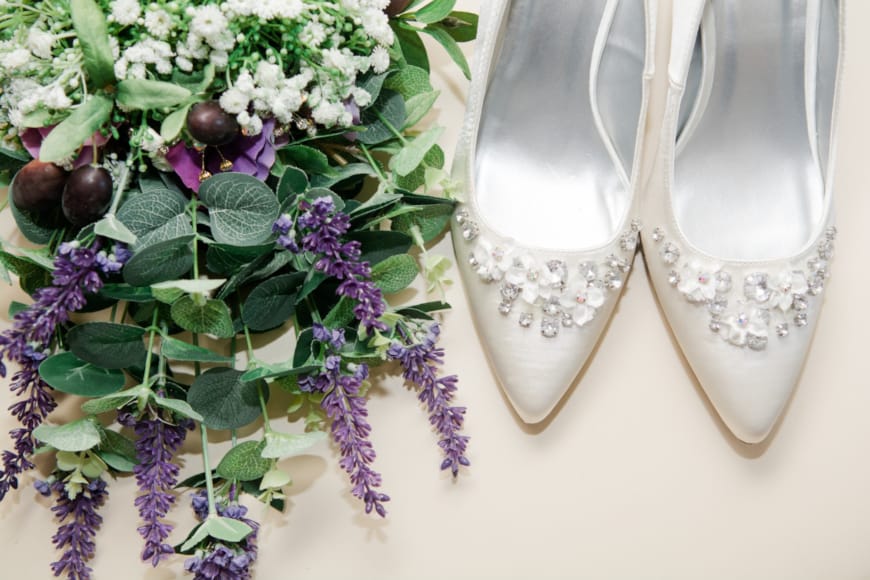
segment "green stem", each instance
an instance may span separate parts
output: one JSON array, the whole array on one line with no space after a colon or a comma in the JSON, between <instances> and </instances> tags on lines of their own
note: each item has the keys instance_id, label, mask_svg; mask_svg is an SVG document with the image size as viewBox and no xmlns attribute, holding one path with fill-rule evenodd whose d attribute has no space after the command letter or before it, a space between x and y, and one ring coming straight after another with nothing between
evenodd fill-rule
<instances>
[{"instance_id":1,"label":"green stem","mask_svg":"<svg viewBox=\"0 0 870 580\"><path fill-rule=\"evenodd\" d=\"M370 165L373 169L381 182L389 183L388 179L381 169L380 165L374 160L370 153L368 149L364 144L360 144L360 148L367 160Z\"/></svg>"},{"instance_id":2,"label":"green stem","mask_svg":"<svg viewBox=\"0 0 870 580\"><path fill-rule=\"evenodd\" d=\"M208 448L208 435L206 425L200 424L202 446L203 462L205 473L206 485L208 504L209 517L217 516L217 512L215 504L214 490L214 486L212 478Z\"/></svg>"},{"instance_id":3,"label":"green stem","mask_svg":"<svg viewBox=\"0 0 870 580\"><path fill-rule=\"evenodd\" d=\"M195 197L191 204L192 208L191 212L192 226L195 237L193 241L193 279L196 280L199 278L198 251L198 247L199 237L197 231L198 226L197 221L197 202Z\"/></svg>"},{"instance_id":4,"label":"green stem","mask_svg":"<svg viewBox=\"0 0 870 580\"><path fill-rule=\"evenodd\" d=\"M403 145L407 145L408 141L400 131L385 117L379 111L375 111L376 116L387 128L394 136L398 138Z\"/></svg>"},{"instance_id":5,"label":"green stem","mask_svg":"<svg viewBox=\"0 0 870 580\"><path fill-rule=\"evenodd\" d=\"M107 213L107 215L115 215L116 212L119 206L124 193L129 185L130 177L130 168L128 162L131 160L129 159L123 163L121 168L118 182L118 186L115 192L111 207ZM96 149L94 155L96 160Z\"/></svg>"},{"instance_id":6,"label":"green stem","mask_svg":"<svg viewBox=\"0 0 870 580\"><path fill-rule=\"evenodd\" d=\"M258 395L262 413L263 417L264 430L267 434L272 432L272 430L269 418L265 399L265 395L263 389L263 383L260 381L258 381Z\"/></svg>"},{"instance_id":7,"label":"green stem","mask_svg":"<svg viewBox=\"0 0 870 580\"><path fill-rule=\"evenodd\" d=\"M149 335L148 346L146 356L145 367L142 384L147 386L150 380L151 364L153 353L153 348L155 339L157 319L159 311L155 308L152 318L152 322L149 331Z\"/></svg>"}]
</instances>

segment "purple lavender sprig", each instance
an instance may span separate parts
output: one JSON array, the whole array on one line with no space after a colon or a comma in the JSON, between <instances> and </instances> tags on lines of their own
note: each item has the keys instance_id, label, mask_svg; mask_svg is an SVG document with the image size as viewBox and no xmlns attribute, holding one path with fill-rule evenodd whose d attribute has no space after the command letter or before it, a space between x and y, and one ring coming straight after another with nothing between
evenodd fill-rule
<instances>
[{"instance_id":1,"label":"purple lavender sprig","mask_svg":"<svg viewBox=\"0 0 870 580\"><path fill-rule=\"evenodd\" d=\"M443 363L444 349L436 346L440 331L439 323L433 322L428 327L424 336L417 343L400 325L397 331L403 342L394 341L386 352L391 359L399 361L403 368L403 377L419 389L418 399L425 404L429 413L429 421L441 437L439 444L445 456L440 469L450 469L455 478L458 474L460 466L469 466L470 462L465 455L469 437L460 434L464 422L465 408L450 405L456 391L458 379L455 375L438 378L438 370Z\"/></svg>"},{"instance_id":2,"label":"purple lavender sprig","mask_svg":"<svg viewBox=\"0 0 870 580\"><path fill-rule=\"evenodd\" d=\"M10 412L23 426L9 431L14 443L14 451L3 451L3 466L0 472L0 501L12 489L17 488L19 475L34 466L29 459L36 445L31 433L57 405L48 387L38 374L38 366L46 356L57 328L68 321L70 313L80 310L86 304L86 294L96 292L104 285L99 273L110 274L118 271L130 254L125 248L116 245L112 254L101 250L101 243L98 239L89 247L82 247L76 242L62 243L55 258L51 286L39 289L34 294L35 303L14 316L12 328L0 334L0 377L5 377L7 370L3 360L17 364L20 370L12 376L10 389L15 395L24 398L10 406Z\"/></svg>"},{"instance_id":3,"label":"purple lavender sprig","mask_svg":"<svg viewBox=\"0 0 870 580\"><path fill-rule=\"evenodd\" d=\"M306 200L299 201L299 209L303 211L294 222L289 214L282 215L273 225L273 231L279 234L278 243L293 253L308 252L319 256L313 268L341 281L336 291L337 296L345 296L356 301L354 314L369 335L375 330L384 331L387 327L379 318L384 314L385 306L381 291L371 280L371 269L369 263L360 261L361 247L358 241L342 242L341 238L350 230L350 216L336 209L332 198L324 196L310 202ZM301 245L297 240L297 229L301 237Z\"/></svg>"},{"instance_id":4,"label":"purple lavender sprig","mask_svg":"<svg viewBox=\"0 0 870 580\"><path fill-rule=\"evenodd\" d=\"M173 528L164 518L175 501L175 496L170 493L177 482L180 467L173 462L174 456L183 443L187 433L194 426L192 421L184 419L174 423L161 415L159 411L155 411L138 419L130 413L121 413L118 417L119 423L133 428L138 438L136 442L136 453L139 463L133 468L140 493L134 503L144 524L137 529L145 541L141 556L143 561L151 560L152 566L156 567L160 561L174 552L173 546L165 542Z\"/></svg>"},{"instance_id":5,"label":"purple lavender sprig","mask_svg":"<svg viewBox=\"0 0 870 580\"><path fill-rule=\"evenodd\" d=\"M197 551L195 556L185 561L184 569L193 574L196 580L249 580L252 576L251 568L256 560L258 523L246 517L247 508L235 501L234 489L226 502L216 504L218 515L239 520L251 527L253 531L238 543L229 544L222 542L212 542L205 548ZM205 490L199 490L193 494L191 505L198 519L202 521L208 516L208 498Z\"/></svg>"},{"instance_id":6,"label":"purple lavender sprig","mask_svg":"<svg viewBox=\"0 0 870 580\"><path fill-rule=\"evenodd\" d=\"M95 550L94 537L104 518L96 512L105 502L108 495L105 482L101 479L95 479L71 499L62 480L54 482L51 487L57 496L55 506L51 508L62 525L51 540L58 550L64 550L60 559L50 565L55 577L64 574L70 580L85 580L90 578L91 568L85 563L94 556Z\"/></svg>"},{"instance_id":7,"label":"purple lavender sprig","mask_svg":"<svg viewBox=\"0 0 870 580\"><path fill-rule=\"evenodd\" d=\"M302 391L326 393L320 404L332 421L331 428L333 439L339 447L341 456L340 465L350 476L353 495L364 502L366 513L374 511L384 518L387 512L383 504L389 501L389 496L376 490L382 483L382 476L370 467L377 455L368 438L372 428L367 420L366 398L359 391L368 374L368 367L364 364L342 366L342 358L336 353L344 344L344 335L342 330L330 330L319 324L313 324L314 338L327 347L327 354L323 368L320 373L303 377L298 381Z\"/></svg>"}]
</instances>

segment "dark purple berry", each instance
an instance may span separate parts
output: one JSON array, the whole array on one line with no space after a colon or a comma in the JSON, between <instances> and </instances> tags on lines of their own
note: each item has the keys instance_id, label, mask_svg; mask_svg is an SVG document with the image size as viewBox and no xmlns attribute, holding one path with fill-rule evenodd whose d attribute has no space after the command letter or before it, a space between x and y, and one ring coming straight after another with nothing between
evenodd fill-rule
<instances>
[{"instance_id":1,"label":"dark purple berry","mask_svg":"<svg viewBox=\"0 0 870 580\"><path fill-rule=\"evenodd\" d=\"M60 204L62 195L68 174L64 169L52 163L43 162L38 160L32 160L19 170L15 177L11 186L12 199L15 206L21 210L41 213L49 211L55 208Z\"/></svg>"},{"instance_id":2,"label":"dark purple berry","mask_svg":"<svg viewBox=\"0 0 870 580\"><path fill-rule=\"evenodd\" d=\"M225 145L237 137L240 129L235 117L224 111L216 101L199 102L191 108L187 116L187 130L195 140L205 145L216 146Z\"/></svg>"},{"instance_id":3,"label":"dark purple berry","mask_svg":"<svg viewBox=\"0 0 870 580\"><path fill-rule=\"evenodd\" d=\"M87 165L73 171L66 183L62 198L63 213L69 222L77 226L83 226L93 222L103 216L111 202L113 190L112 178L108 170L102 167Z\"/></svg>"},{"instance_id":4,"label":"dark purple berry","mask_svg":"<svg viewBox=\"0 0 870 580\"><path fill-rule=\"evenodd\" d=\"M411 0L391 0L385 11L389 17L395 17L402 13L407 7Z\"/></svg>"}]
</instances>

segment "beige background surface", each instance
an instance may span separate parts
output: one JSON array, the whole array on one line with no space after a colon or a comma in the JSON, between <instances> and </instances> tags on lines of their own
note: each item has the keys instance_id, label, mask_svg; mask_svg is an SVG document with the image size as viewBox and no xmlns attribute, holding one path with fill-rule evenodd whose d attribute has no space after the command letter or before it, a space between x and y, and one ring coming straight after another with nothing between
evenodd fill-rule
<instances>
[{"instance_id":1,"label":"beige background surface","mask_svg":"<svg viewBox=\"0 0 870 580\"><path fill-rule=\"evenodd\" d=\"M798 389L780 425L764 445L749 448L731 437L716 417L679 352L659 311L639 256L621 304L594 357L553 417L542 426L521 425L502 396L483 355L458 280L447 295L455 309L444 317L443 344L447 350L447 371L461 374L460 402L468 407L467 424L473 466L455 482L438 470L440 457L422 409L397 377L383 377L369 408L384 490L393 497L387 521L365 516L326 444L310 455L283 461L295 480L285 514L254 506L251 514L262 523L258 579L406 578L870 578L870 382L868 372L870 201L866 140L870 130L870 33L870 2L851 0L847 26L847 67L843 93L836 189L841 237L823 316ZM55 527L46 501L34 493L30 474L0 507L0 578L45 578L56 555L49 541ZM154 580L181 577L182 556L154 571L138 562L139 544L132 477L113 482L94 564L97 578L127 577ZM461 121L467 83L434 47L434 81L442 91L437 120L448 127L442 142L450 158ZM671 1L660 0L658 61L665 70ZM662 74L652 104L648 138L656 139L664 87ZM172 538L178 542L192 519L185 499L171 517L183 528ZM194 436L185 448L183 474L199 469ZM262 352L277 358L290 347L289 338L278 338ZM0 313L21 293L4 287L0 296ZM79 402L67 399L56 413L72 416ZM452 256L450 239L443 239L434 251ZM289 430L277 403L273 423ZM224 451L227 440L217 437L212 448ZM5 408L11 397L3 388L0 403ZM459 6L475 10L479 3L466 0ZM4 433L13 425L4 417L0 426ZM7 216L1 231L12 232Z\"/></svg>"}]
</instances>

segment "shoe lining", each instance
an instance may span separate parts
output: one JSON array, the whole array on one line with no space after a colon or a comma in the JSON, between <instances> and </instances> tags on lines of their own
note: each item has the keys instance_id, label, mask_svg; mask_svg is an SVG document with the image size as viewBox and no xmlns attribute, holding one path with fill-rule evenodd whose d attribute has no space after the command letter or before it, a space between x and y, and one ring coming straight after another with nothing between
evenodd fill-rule
<instances>
[{"instance_id":1,"label":"shoe lining","mask_svg":"<svg viewBox=\"0 0 870 580\"><path fill-rule=\"evenodd\" d=\"M615 11L599 67L597 98L601 123L616 154L612 157L596 125L590 93L590 76L595 42L608 1L600 0L564 2L560 0L512 0L482 110L476 150L475 184L478 207L490 227L527 247L573 250L599 246L614 238L631 204L630 187L622 175L631 174L641 99L645 39L643 0L622 0Z\"/></svg>"}]
</instances>

